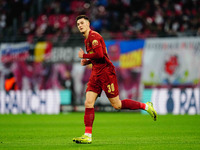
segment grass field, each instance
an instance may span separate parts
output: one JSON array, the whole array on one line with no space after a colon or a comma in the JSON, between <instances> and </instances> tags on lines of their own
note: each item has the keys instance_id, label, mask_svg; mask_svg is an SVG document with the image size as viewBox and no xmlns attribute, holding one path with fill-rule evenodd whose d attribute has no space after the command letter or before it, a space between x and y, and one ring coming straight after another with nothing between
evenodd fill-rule
<instances>
[{"instance_id":1,"label":"grass field","mask_svg":"<svg viewBox=\"0 0 200 150\"><path fill-rule=\"evenodd\" d=\"M55 115L0 115L0 149L7 150L25 149L28 150L43 150L50 149L55 150L59 149L72 150L70 149L79 150L109 150L111 149L116 150L120 149L121 150L144 150L163 150L161 149L174 150L178 149L183 150L195 149L194 150L200 149L200 115L195 115L191 116L187 115L168 115L158 116L158 121L154 122L150 116L133 113L120 112L108 113L103 113L97 112L95 115L95 119L93 131L93 143L84 145L82 144L77 144L72 142L72 138L83 134L84 130L83 117L84 113L74 113Z\"/></svg>"}]
</instances>

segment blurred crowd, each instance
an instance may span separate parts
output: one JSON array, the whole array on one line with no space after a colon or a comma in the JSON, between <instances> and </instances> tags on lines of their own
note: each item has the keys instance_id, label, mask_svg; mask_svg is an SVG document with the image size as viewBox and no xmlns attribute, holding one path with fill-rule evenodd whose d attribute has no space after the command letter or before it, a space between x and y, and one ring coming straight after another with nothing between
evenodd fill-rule
<instances>
[{"instance_id":1,"label":"blurred crowd","mask_svg":"<svg viewBox=\"0 0 200 150\"><path fill-rule=\"evenodd\" d=\"M91 27L102 34L107 39L127 39L152 37L187 36L200 36L200 0L94 0L90 1L88 0L0 0L0 39L12 39L10 38L19 39L16 37L24 37L31 43L34 37L41 39L50 40L53 42L67 42L72 37L76 37L78 31L76 25L75 19L77 15L84 14L88 15L91 20Z\"/></svg>"}]
</instances>

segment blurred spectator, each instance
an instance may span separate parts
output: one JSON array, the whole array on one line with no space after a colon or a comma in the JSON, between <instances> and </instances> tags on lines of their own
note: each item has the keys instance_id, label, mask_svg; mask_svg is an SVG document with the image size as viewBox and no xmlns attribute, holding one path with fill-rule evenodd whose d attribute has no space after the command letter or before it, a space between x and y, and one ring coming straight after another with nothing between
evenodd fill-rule
<instances>
[{"instance_id":1,"label":"blurred spectator","mask_svg":"<svg viewBox=\"0 0 200 150\"><path fill-rule=\"evenodd\" d=\"M12 90L18 90L18 88L14 74L11 72L8 74L6 74L5 79L5 84L4 82L5 90L8 92Z\"/></svg>"},{"instance_id":2,"label":"blurred spectator","mask_svg":"<svg viewBox=\"0 0 200 150\"><path fill-rule=\"evenodd\" d=\"M40 39L44 38L53 42L60 42L64 43L68 41L69 37L77 34L75 19L78 14L85 14L89 16L91 20L91 27L102 34L106 38L122 39L139 38L143 38L159 36L179 36L183 35L190 36L199 36L200 20L200 0L122 0L96 0L92 1L84 0L45 0L41 1L37 0L21 0L23 1L15 0L0 0L0 37L11 35L26 36L28 40L31 35ZM20 29L16 31L15 29Z\"/></svg>"},{"instance_id":3,"label":"blurred spectator","mask_svg":"<svg viewBox=\"0 0 200 150\"><path fill-rule=\"evenodd\" d=\"M3 65L3 69L1 70L3 70L4 82L4 88L6 92L8 92L12 90L18 90L18 86L16 80L16 78L13 72L13 64L9 62L8 63L4 63Z\"/></svg>"}]
</instances>

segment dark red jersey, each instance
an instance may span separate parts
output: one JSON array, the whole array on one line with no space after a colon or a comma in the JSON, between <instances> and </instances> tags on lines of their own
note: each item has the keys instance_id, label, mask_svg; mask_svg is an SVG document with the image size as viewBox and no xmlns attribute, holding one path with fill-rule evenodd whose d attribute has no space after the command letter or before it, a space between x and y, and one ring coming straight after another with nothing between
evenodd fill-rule
<instances>
[{"instance_id":1,"label":"dark red jersey","mask_svg":"<svg viewBox=\"0 0 200 150\"><path fill-rule=\"evenodd\" d=\"M90 29L88 37L84 42L85 42L85 46L86 48L87 54L85 54L84 53L83 58L91 59L90 60L92 64L92 73L93 75L97 75L101 74L101 73L106 67L111 69L114 68L114 67L110 60L109 59L107 52L106 46L104 41L101 35L98 33Z\"/></svg>"}]
</instances>

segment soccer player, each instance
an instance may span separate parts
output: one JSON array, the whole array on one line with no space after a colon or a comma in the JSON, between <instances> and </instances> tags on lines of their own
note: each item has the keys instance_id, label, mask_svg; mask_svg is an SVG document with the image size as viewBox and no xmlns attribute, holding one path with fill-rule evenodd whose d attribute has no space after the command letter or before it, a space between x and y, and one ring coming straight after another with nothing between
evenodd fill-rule
<instances>
[{"instance_id":1,"label":"soccer player","mask_svg":"<svg viewBox=\"0 0 200 150\"><path fill-rule=\"evenodd\" d=\"M87 85L86 93L85 108L84 122L85 126L85 133L82 137L73 138L73 142L78 143L84 144L88 144L92 143L92 128L95 115L94 112L94 105L97 98L101 94L102 90L104 90L112 106L116 109L131 109L129 110L141 109L145 110L150 114L155 122L157 118L157 114L153 107L153 105L151 102L143 103L129 99L120 100L118 88L117 79L114 66L109 59L104 41L104 40L100 34L90 29L90 22L88 17L84 15L79 15L76 19L77 26L79 30L83 35L85 37L85 41L84 41L87 53L87 55L81 48L78 53L78 57L81 58L81 65L84 66L92 63L92 70L91 75L89 81Z\"/></svg>"}]
</instances>

